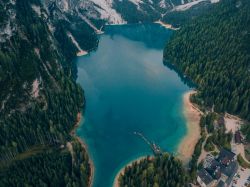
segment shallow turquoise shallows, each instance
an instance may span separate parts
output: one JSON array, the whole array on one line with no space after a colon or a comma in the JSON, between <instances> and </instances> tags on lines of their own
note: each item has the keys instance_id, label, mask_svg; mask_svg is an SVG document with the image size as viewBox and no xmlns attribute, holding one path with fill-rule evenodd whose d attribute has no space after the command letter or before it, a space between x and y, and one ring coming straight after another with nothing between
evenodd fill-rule
<instances>
[{"instance_id":1,"label":"shallow turquoise shallows","mask_svg":"<svg viewBox=\"0 0 250 187\"><path fill-rule=\"evenodd\" d=\"M111 187L116 174L127 163L141 156L149 155L153 154L149 146L139 137L134 134L134 132L140 132L151 141L156 143L165 151L172 152L176 152L178 144L186 133L186 122L183 115L182 96L190 88L183 83L176 73L163 65L163 48L173 31L164 28L156 24L138 24L134 25L110 26L106 27L105 34L101 35L98 49L86 56L77 58L78 74L78 81L84 89L86 100L86 107L83 121L77 132L87 145L89 153L95 165L94 183L94 187Z\"/></svg>"}]
</instances>

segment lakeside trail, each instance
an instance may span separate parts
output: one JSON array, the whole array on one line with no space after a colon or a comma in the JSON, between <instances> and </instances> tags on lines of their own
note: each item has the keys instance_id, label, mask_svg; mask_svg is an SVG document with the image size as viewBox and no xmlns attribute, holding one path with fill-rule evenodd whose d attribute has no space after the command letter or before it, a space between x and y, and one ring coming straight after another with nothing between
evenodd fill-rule
<instances>
[{"instance_id":1,"label":"lakeside trail","mask_svg":"<svg viewBox=\"0 0 250 187\"><path fill-rule=\"evenodd\" d=\"M196 93L196 91L192 90L193 91L186 92L183 96L183 112L185 117L187 121L187 133L185 137L182 140L179 146L178 151L179 155L178 158L183 161L184 164L187 164L190 160L194 151L195 146L198 141L200 137L200 126L199 124L201 116L201 111L190 101L190 97L191 95Z\"/></svg>"},{"instance_id":2,"label":"lakeside trail","mask_svg":"<svg viewBox=\"0 0 250 187\"><path fill-rule=\"evenodd\" d=\"M142 160L148 157L146 156L141 156L143 157L139 157L139 158L132 161L125 165L124 166L124 167L120 169L120 170L117 174L114 180L113 187L120 187L119 184L119 176L124 174L126 166L127 167L132 166L133 163L136 162L138 163Z\"/></svg>"},{"instance_id":3,"label":"lakeside trail","mask_svg":"<svg viewBox=\"0 0 250 187\"><path fill-rule=\"evenodd\" d=\"M84 141L81 138L76 135L76 131L79 126L82 119L82 115L80 111L77 115L77 121L72 130L70 133L70 135L76 138L81 145L85 150L88 154L88 148ZM89 185L88 185L89 187L93 186L94 173L94 169L95 170L93 161L89 156L89 162L91 170L91 173L89 179Z\"/></svg>"}]
</instances>

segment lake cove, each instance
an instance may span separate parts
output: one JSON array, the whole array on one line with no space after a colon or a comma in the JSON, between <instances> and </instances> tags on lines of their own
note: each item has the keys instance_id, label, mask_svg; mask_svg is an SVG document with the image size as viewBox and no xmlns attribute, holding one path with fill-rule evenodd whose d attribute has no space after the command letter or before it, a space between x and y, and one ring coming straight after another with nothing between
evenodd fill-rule
<instances>
[{"instance_id":1,"label":"lake cove","mask_svg":"<svg viewBox=\"0 0 250 187\"><path fill-rule=\"evenodd\" d=\"M183 94L191 89L181 81L181 79L176 72L163 65L163 49L170 36L174 31L168 30L157 24L136 24L134 25L106 26L105 34L100 36L100 40L98 49L88 55L77 58L78 76L77 82L83 87L86 99L84 119L77 131L77 135L87 144L89 154L94 163L95 169L93 187L111 187L117 172L129 162L142 156L153 155L152 151L145 141L133 132L142 133L149 141L154 142L164 151L175 153L181 140L185 135L187 131L185 118L183 114Z\"/></svg>"}]
</instances>

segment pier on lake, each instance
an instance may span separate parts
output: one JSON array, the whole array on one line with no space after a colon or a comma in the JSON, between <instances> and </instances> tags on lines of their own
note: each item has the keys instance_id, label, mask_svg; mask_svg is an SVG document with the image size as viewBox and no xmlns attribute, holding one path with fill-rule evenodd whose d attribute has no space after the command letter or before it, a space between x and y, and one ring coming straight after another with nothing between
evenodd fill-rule
<instances>
[{"instance_id":1,"label":"pier on lake","mask_svg":"<svg viewBox=\"0 0 250 187\"><path fill-rule=\"evenodd\" d=\"M154 155L158 156L156 155L162 155L163 152L162 151L160 148L160 146L159 146L153 142L149 141L142 133L138 132L134 132L134 136L135 135L139 137L146 143L149 145L154 154Z\"/></svg>"}]
</instances>

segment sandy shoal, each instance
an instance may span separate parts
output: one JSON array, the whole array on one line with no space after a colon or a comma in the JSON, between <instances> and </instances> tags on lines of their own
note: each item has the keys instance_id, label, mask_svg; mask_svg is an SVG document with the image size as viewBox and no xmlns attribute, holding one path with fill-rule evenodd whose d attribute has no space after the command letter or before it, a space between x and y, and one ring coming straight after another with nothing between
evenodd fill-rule
<instances>
[{"instance_id":1,"label":"sandy shoal","mask_svg":"<svg viewBox=\"0 0 250 187\"><path fill-rule=\"evenodd\" d=\"M186 92L183 96L183 112L187 122L187 133L185 137L182 140L179 146L178 151L179 155L178 157L185 163L183 164L187 164L190 160L194 151L195 146L198 141L200 137L200 131L201 131L199 122L200 122L201 115L201 111L190 101L190 97L191 95L196 93L194 90Z\"/></svg>"}]
</instances>

